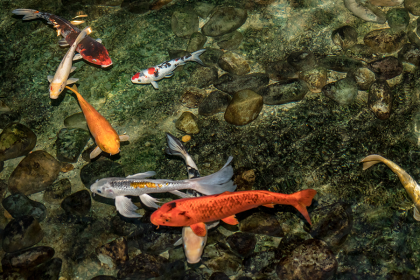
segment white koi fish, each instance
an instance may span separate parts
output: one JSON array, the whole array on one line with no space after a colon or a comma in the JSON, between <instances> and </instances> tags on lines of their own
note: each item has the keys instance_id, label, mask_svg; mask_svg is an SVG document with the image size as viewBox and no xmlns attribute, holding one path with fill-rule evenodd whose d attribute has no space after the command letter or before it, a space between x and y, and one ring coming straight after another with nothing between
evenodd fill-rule
<instances>
[{"instance_id":1,"label":"white koi fish","mask_svg":"<svg viewBox=\"0 0 420 280\"><path fill-rule=\"evenodd\" d=\"M80 55L74 55L74 54L79 43L92 31L90 27L86 27L86 28L82 30L66 54L63 58L54 76L47 76L50 83L49 92L50 90L50 99L57 99L67 84L68 85L76 82L79 80L76 78L68 78L70 73L74 71L77 67L72 67L73 60L81 59L83 57Z\"/></svg>"},{"instance_id":2,"label":"white koi fish","mask_svg":"<svg viewBox=\"0 0 420 280\"><path fill-rule=\"evenodd\" d=\"M413 216L415 220L420 221L420 215L419 211L420 207L420 187L410 175L403 169L393 162L381 156L377 155L370 155L363 159L362 158L363 166L363 170L365 170L377 163L381 162L387 165L399 178L401 183L413 201L414 205L414 211Z\"/></svg>"},{"instance_id":3,"label":"white koi fish","mask_svg":"<svg viewBox=\"0 0 420 280\"><path fill-rule=\"evenodd\" d=\"M106 178L98 180L90 187L91 192L108 198L114 198L117 211L122 215L126 217L142 217L134 211L138 209L127 196L139 196L142 202L149 207L160 208L155 202L160 202L147 194L152 193L157 193L168 192L184 198L191 196L179 191L182 189L191 189L207 195L222 193L226 191L233 191L236 187L233 183L232 179L233 173L233 169L230 165L233 157L229 157L227 163L216 173L203 177L184 180L175 181L167 179L145 179L157 174L153 171L150 171L129 176L126 178Z\"/></svg>"},{"instance_id":4,"label":"white koi fish","mask_svg":"<svg viewBox=\"0 0 420 280\"><path fill-rule=\"evenodd\" d=\"M158 90L158 85L156 81L158 81L164 78L168 78L173 76L174 72L173 71L179 66L184 64L189 61L194 61L204 66L206 66L199 57L202 53L206 51L206 49L202 49L180 58L169 60L171 61L166 61L158 65L141 71L135 74L131 79L132 83L143 84L147 84L151 83L154 88Z\"/></svg>"}]
</instances>

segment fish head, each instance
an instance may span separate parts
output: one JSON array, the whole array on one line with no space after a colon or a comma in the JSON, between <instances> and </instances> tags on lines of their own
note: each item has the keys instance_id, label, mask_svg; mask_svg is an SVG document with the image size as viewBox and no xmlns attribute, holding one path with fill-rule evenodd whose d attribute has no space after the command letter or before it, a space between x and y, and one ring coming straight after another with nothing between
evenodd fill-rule
<instances>
[{"instance_id":1,"label":"fish head","mask_svg":"<svg viewBox=\"0 0 420 280\"><path fill-rule=\"evenodd\" d=\"M132 83L141 84L148 84L152 82L151 76L148 76L141 71L141 72L136 73L131 79Z\"/></svg>"},{"instance_id":2,"label":"fish head","mask_svg":"<svg viewBox=\"0 0 420 280\"><path fill-rule=\"evenodd\" d=\"M191 224L195 223L191 218L191 217L187 211L183 211L180 207L177 207L177 202L174 201L163 204L159 209L152 213L150 219L152 224L159 226L159 225L168 226L187 226Z\"/></svg>"},{"instance_id":3,"label":"fish head","mask_svg":"<svg viewBox=\"0 0 420 280\"><path fill-rule=\"evenodd\" d=\"M64 89L66 85L65 83L51 83L50 86L50 98L53 99L57 99Z\"/></svg>"},{"instance_id":4,"label":"fish head","mask_svg":"<svg viewBox=\"0 0 420 280\"><path fill-rule=\"evenodd\" d=\"M189 227L183 227L182 234L183 245L186 258L188 263L193 264L198 263L201 259L202 254L207 240L207 234L203 237L196 235L191 228L192 227L187 226Z\"/></svg>"},{"instance_id":5,"label":"fish head","mask_svg":"<svg viewBox=\"0 0 420 280\"><path fill-rule=\"evenodd\" d=\"M100 149L106 153L113 155L118 154L120 151L120 141L118 135L117 135L113 133L108 133L110 134L104 134L104 137L101 137L100 141L97 143Z\"/></svg>"},{"instance_id":6,"label":"fish head","mask_svg":"<svg viewBox=\"0 0 420 280\"><path fill-rule=\"evenodd\" d=\"M87 61L105 68L112 65L112 61L106 48L99 42L95 40L88 36L82 40L79 44L77 49L84 59ZM76 36L77 38L77 33L73 33L75 34L71 36Z\"/></svg>"},{"instance_id":7,"label":"fish head","mask_svg":"<svg viewBox=\"0 0 420 280\"><path fill-rule=\"evenodd\" d=\"M115 196L114 190L110 184L109 181L109 179L105 178L103 179L97 180L96 182L91 185L90 189L92 193L97 194L104 197L111 198L115 198L116 194Z\"/></svg>"}]
</instances>

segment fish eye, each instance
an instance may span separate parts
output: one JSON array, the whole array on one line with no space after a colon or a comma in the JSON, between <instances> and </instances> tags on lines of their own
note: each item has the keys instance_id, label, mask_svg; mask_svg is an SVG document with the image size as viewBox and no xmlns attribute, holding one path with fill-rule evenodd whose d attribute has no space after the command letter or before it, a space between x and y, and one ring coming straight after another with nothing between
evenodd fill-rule
<instances>
[{"instance_id":1,"label":"fish eye","mask_svg":"<svg viewBox=\"0 0 420 280\"><path fill-rule=\"evenodd\" d=\"M97 190L98 193L102 193L102 191L101 190Z\"/></svg>"},{"instance_id":2,"label":"fish eye","mask_svg":"<svg viewBox=\"0 0 420 280\"><path fill-rule=\"evenodd\" d=\"M166 218L166 222L169 222L171 220L167 219Z\"/></svg>"}]
</instances>

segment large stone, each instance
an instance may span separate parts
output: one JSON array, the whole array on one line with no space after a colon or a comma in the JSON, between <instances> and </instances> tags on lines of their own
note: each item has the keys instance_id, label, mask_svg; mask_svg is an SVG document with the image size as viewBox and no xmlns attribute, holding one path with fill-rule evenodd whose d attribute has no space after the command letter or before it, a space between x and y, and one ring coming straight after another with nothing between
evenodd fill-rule
<instances>
[{"instance_id":1,"label":"large stone","mask_svg":"<svg viewBox=\"0 0 420 280\"><path fill-rule=\"evenodd\" d=\"M377 80L370 86L368 98L368 106L374 113L377 118L382 120L389 119L392 108L393 100L393 93L386 80Z\"/></svg>"},{"instance_id":2,"label":"large stone","mask_svg":"<svg viewBox=\"0 0 420 280\"><path fill-rule=\"evenodd\" d=\"M350 48L350 47L354 46L357 42L357 36L358 36L357 32L355 28L351 26L342 26L332 32L332 39L335 44L340 46L344 49Z\"/></svg>"},{"instance_id":3,"label":"large stone","mask_svg":"<svg viewBox=\"0 0 420 280\"><path fill-rule=\"evenodd\" d=\"M218 66L218 62L220 58L224 53L222 50L218 49L210 48L206 48L206 52L203 53L200 57L204 64L208 66Z\"/></svg>"},{"instance_id":4,"label":"large stone","mask_svg":"<svg viewBox=\"0 0 420 280\"><path fill-rule=\"evenodd\" d=\"M62 260L59 258L54 258L49 261L40 265L35 268L32 274L28 279L29 280L58 280L59 278L60 273L62 265Z\"/></svg>"},{"instance_id":5,"label":"large stone","mask_svg":"<svg viewBox=\"0 0 420 280\"><path fill-rule=\"evenodd\" d=\"M198 124L198 118L193 114L192 113L187 111L188 112L183 112L176 122L175 125L176 128L188 134L197 134L200 132Z\"/></svg>"},{"instance_id":6,"label":"large stone","mask_svg":"<svg viewBox=\"0 0 420 280\"><path fill-rule=\"evenodd\" d=\"M299 74L299 78L307 83L309 90L316 93L321 92L322 87L324 87L327 83L327 69L323 67L318 67L305 71L301 71Z\"/></svg>"},{"instance_id":7,"label":"large stone","mask_svg":"<svg viewBox=\"0 0 420 280\"><path fill-rule=\"evenodd\" d=\"M44 193L43 197L44 201L55 204L59 204L65 197L71 194L71 183L69 179L65 178L56 182L52 185L47 187L47 188Z\"/></svg>"},{"instance_id":8,"label":"large stone","mask_svg":"<svg viewBox=\"0 0 420 280\"><path fill-rule=\"evenodd\" d=\"M407 10L407 11L416 16L419 16L420 14L420 3L418 1L414 0L405 0L404 2L404 6Z\"/></svg>"},{"instance_id":9,"label":"large stone","mask_svg":"<svg viewBox=\"0 0 420 280\"><path fill-rule=\"evenodd\" d=\"M39 221L45 220L46 214L46 207L42 203L35 201L31 200L26 196L20 193L16 193L5 198L2 202L3 207L10 213L13 218L19 218L26 215L31 215Z\"/></svg>"},{"instance_id":10,"label":"large stone","mask_svg":"<svg viewBox=\"0 0 420 280\"><path fill-rule=\"evenodd\" d=\"M118 279L124 279L126 278L131 279L135 276L135 279L147 279L149 278L163 276L165 272L165 266L169 263L166 259L160 256L155 256L142 253L142 254L138 255L132 259L124 263L118 273Z\"/></svg>"},{"instance_id":11,"label":"large stone","mask_svg":"<svg viewBox=\"0 0 420 280\"><path fill-rule=\"evenodd\" d=\"M120 164L107 159L105 160L98 160L90 163L84 166L83 167L80 172L81 181L83 182L86 187L90 189L90 187L96 180L108 177L125 177L125 172Z\"/></svg>"},{"instance_id":12,"label":"large stone","mask_svg":"<svg viewBox=\"0 0 420 280\"><path fill-rule=\"evenodd\" d=\"M251 122L257 118L263 107L263 100L262 96L258 94L251 90L241 90L234 95L233 98L227 108L224 116L226 121L232 124L240 126L245 125Z\"/></svg>"},{"instance_id":13,"label":"large stone","mask_svg":"<svg viewBox=\"0 0 420 280\"><path fill-rule=\"evenodd\" d=\"M297 70L300 71L308 70L314 68L316 64L316 60L314 54L310 51L301 51L299 52L294 52L290 54L287 58L287 62Z\"/></svg>"},{"instance_id":14,"label":"large stone","mask_svg":"<svg viewBox=\"0 0 420 280\"><path fill-rule=\"evenodd\" d=\"M13 220L8 223L4 230L3 245L4 251L11 253L31 246L36 244L43 239L44 234L38 222L34 217L30 216L24 216Z\"/></svg>"},{"instance_id":15,"label":"large stone","mask_svg":"<svg viewBox=\"0 0 420 280\"><path fill-rule=\"evenodd\" d=\"M364 39L364 43L378 53L392 53L397 51L401 49L406 42L406 34L404 31L394 32L389 28L385 28L387 29L374 30L365 35Z\"/></svg>"},{"instance_id":16,"label":"large stone","mask_svg":"<svg viewBox=\"0 0 420 280\"><path fill-rule=\"evenodd\" d=\"M416 66L420 66L420 47L416 44L405 44L398 54L398 58L400 61L410 63Z\"/></svg>"},{"instance_id":17,"label":"large stone","mask_svg":"<svg viewBox=\"0 0 420 280\"><path fill-rule=\"evenodd\" d=\"M228 236L226 240L230 247L232 251L242 257L246 257L251 254L253 253L257 240L254 234L237 232L232 235Z\"/></svg>"},{"instance_id":18,"label":"large stone","mask_svg":"<svg viewBox=\"0 0 420 280\"><path fill-rule=\"evenodd\" d=\"M17 123L11 123L6 126L0 135L0 161L4 161L10 159L22 156L27 154L35 147L37 138L35 134L27 127L21 124Z\"/></svg>"},{"instance_id":19,"label":"large stone","mask_svg":"<svg viewBox=\"0 0 420 280\"><path fill-rule=\"evenodd\" d=\"M17 113L13 112L9 111L11 112L5 112L1 114L0 115L0 129L3 129L7 127L7 126L13 122L18 122L20 121L20 117Z\"/></svg>"},{"instance_id":20,"label":"large stone","mask_svg":"<svg viewBox=\"0 0 420 280\"><path fill-rule=\"evenodd\" d=\"M247 11L239 8L229 7L217 7L215 11L207 22L202 28L202 33L206 36L215 37L223 35L234 31L244 24L247 18Z\"/></svg>"},{"instance_id":21,"label":"large stone","mask_svg":"<svg viewBox=\"0 0 420 280\"><path fill-rule=\"evenodd\" d=\"M327 69L332 70L339 72L348 72L348 71L362 67L364 67L366 63L363 61L344 56L327 56L320 61L320 64Z\"/></svg>"},{"instance_id":22,"label":"large stone","mask_svg":"<svg viewBox=\"0 0 420 280\"><path fill-rule=\"evenodd\" d=\"M244 75L250 72L251 69L248 63L245 59L245 58L238 54L231 52L227 52L221 56L218 63L220 67L221 68L226 71L232 74L237 75Z\"/></svg>"},{"instance_id":23,"label":"large stone","mask_svg":"<svg viewBox=\"0 0 420 280\"><path fill-rule=\"evenodd\" d=\"M304 98L304 97L308 91L308 87L304 81L296 79L292 80L284 81L269 85L260 89L259 93L263 98L263 103L269 105L276 105L283 104L291 102L298 101Z\"/></svg>"},{"instance_id":24,"label":"large stone","mask_svg":"<svg viewBox=\"0 0 420 280\"><path fill-rule=\"evenodd\" d=\"M97 255L102 264L106 264L110 269L114 269L128 260L128 253L127 240L123 237L121 237L100 247L96 249Z\"/></svg>"},{"instance_id":25,"label":"large stone","mask_svg":"<svg viewBox=\"0 0 420 280\"><path fill-rule=\"evenodd\" d=\"M274 250L266 250L268 251L257 252L245 258L243 262L244 270L248 272L255 273L259 271L263 270L263 268L269 266L275 258L276 257L275 252ZM283 279L287 279L289 278L285 278Z\"/></svg>"},{"instance_id":26,"label":"large stone","mask_svg":"<svg viewBox=\"0 0 420 280\"><path fill-rule=\"evenodd\" d=\"M386 15L387 19L387 21L391 29L396 32L405 30L409 24L410 18L409 14L407 10L402 8L395 8L397 9L392 9L388 11Z\"/></svg>"},{"instance_id":27,"label":"large stone","mask_svg":"<svg viewBox=\"0 0 420 280\"><path fill-rule=\"evenodd\" d=\"M184 91L180 98L182 104L188 108L197 108L201 102L204 98L205 94L205 90L200 89L195 87L189 87L184 90Z\"/></svg>"},{"instance_id":28,"label":"large stone","mask_svg":"<svg viewBox=\"0 0 420 280\"><path fill-rule=\"evenodd\" d=\"M198 32L194 32L191 36L189 40L188 46L186 51L191 53L196 51L202 49L207 40L207 37L203 35L204 34Z\"/></svg>"},{"instance_id":29,"label":"large stone","mask_svg":"<svg viewBox=\"0 0 420 280\"><path fill-rule=\"evenodd\" d=\"M67 197L62 201L61 206L66 212L75 215L83 216L88 214L90 210L91 206L91 197L89 191L85 190L81 190Z\"/></svg>"},{"instance_id":30,"label":"large stone","mask_svg":"<svg viewBox=\"0 0 420 280\"><path fill-rule=\"evenodd\" d=\"M81 112L79 113L77 113L70 116L65 119L64 122L65 127L69 129L74 128L78 128L82 129L86 131L89 131L86 120L83 113Z\"/></svg>"},{"instance_id":31,"label":"large stone","mask_svg":"<svg viewBox=\"0 0 420 280\"><path fill-rule=\"evenodd\" d=\"M399 59L393 56L389 56L369 63L369 69L375 73L378 79L387 79L385 80L391 79L399 75L403 72L403 66Z\"/></svg>"},{"instance_id":32,"label":"large stone","mask_svg":"<svg viewBox=\"0 0 420 280\"><path fill-rule=\"evenodd\" d=\"M256 73L240 76L229 74L225 74L220 77L214 84L215 87L220 90L233 95L240 90L249 89L258 93L259 89L269 83L269 78L267 74L261 73Z\"/></svg>"},{"instance_id":33,"label":"large stone","mask_svg":"<svg viewBox=\"0 0 420 280\"><path fill-rule=\"evenodd\" d=\"M55 252L53 248L45 246L41 246L37 247L34 247L16 252L6 254L1 261L3 272L7 271L7 273L14 271L22 273L20 274L28 275L30 274L30 270L34 267L49 260L53 257Z\"/></svg>"},{"instance_id":34,"label":"large stone","mask_svg":"<svg viewBox=\"0 0 420 280\"><path fill-rule=\"evenodd\" d=\"M57 136L56 144L57 152L57 159L63 162L69 162L73 163L77 162L78 158L86 145L90 138L90 134L89 132L79 128L73 128L69 129L65 128L60 130Z\"/></svg>"},{"instance_id":35,"label":"large stone","mask_svg":"<svg viewBox=\"0 0 420 280\"><path fill-rule=\"evenodd\" d=\"M177 36L183 38L190 38L193 33L198 31L199 25L199 20L198 15L193 11L187 10L184 10L180 11L175 11L172 15L171 24L172 30L175 34Z\"/></svg>"},{"instance_id":36,"label":"large stone","mask_svg":"<svg viewBox=\"0 0 420 280\"><path fill-rule=\"evenodd\" d=\"M231 100L231 97L227 94L221 91L213 91L206 97L204 99L200 104L198 108L198 111L199 115L208 116L210 116L220 112L225 112L226 109L228 105Z\"/></svg>"},{"instance_id":37,"label":"large stone","mask_svg":"<svg viewBox=\"0 0 420 280\"><path fill-rule=\"evenodd\" d=\"M234 32L226 34L222 36L215 38L217 42L217 44L221 49L228 50L233 50L237 49L240 45L243 39L243 37L242 33L238 31L234 31Z\"/></svg>"},{"instance_id":38,"label":"large stone","mask_svg":"<svg viewBox=\"0 0 420 280\"><path fill-rule=\"evenodd\" d=\"M266 63L265 68L266 73L269 77L270 79L279 81L282 80L286 80L293 79L298 77L298 70L293 67L287 60L281 60L279 61L278 61Z\"/></svg>"},{"instance_id":39,"label":"large stone","mask_svg":"<svg viewBox=\"0 0 420 280\"><path fill-rule=\"evenodd\" d=\"M368 90L371 85L375 80L376 78L375 73L374 73L369 69L365 67L362 67L349 72L347 76L355 81L359 90Z\"/></svg>"},{"instance_id":40,"label":"large stone","mask_svg":"<svg viewBox=\"0 0 420 280\"><path fill-rule=\"evenodd\" d=\"M275 216L271 215L262 212L258 212L253 214L240 222L239 228L242 232L246 232L256 234L262 234L277 237L283 237L284 235L282 228Z\"/></svg>"},{"instance_id":41,"label":"large stone","mask_svg":"<svg viewBox=\"0 0 420 280\"><path fill-rule=\"evenodd\" d=\"M213 67L199 67L195 69L191 75L189 80L189 84L195 86L199 88L206 88L211 85L215 82L217 81L218 77L217 69Z\"/></svg>"},{"instance_id":42,"label":"large stone","mask_svg":"<svg viewBox=\"0 0 420 280\"><path fill-rule=\"evenodd\" d=\"M44 190L55 181L63 167L63 165L47 152L41 150L39 151L35 151L31 153L20 162L9 178L9 190L13 193L19 192L26 195L36 193Z\"/></svg>"},{"instance_id":43,"label":"large stone","mask_svg":"<svg viewBox=\"0 0 420 280\"><path fill-rule=\"evenodd\" d=\"M332 83L328 84L322 88L322 92L328 97L338 103L342 105L348 105L352 103L355 99L358 93L357 84L354 79L350 78L344 78Z\"/></svg>"}]
</instances>

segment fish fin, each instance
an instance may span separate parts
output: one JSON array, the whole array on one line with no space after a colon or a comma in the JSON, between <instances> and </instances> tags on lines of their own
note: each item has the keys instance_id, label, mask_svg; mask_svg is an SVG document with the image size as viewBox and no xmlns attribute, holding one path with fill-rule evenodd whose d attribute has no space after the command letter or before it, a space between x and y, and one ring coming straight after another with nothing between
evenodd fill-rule
<instances>
[{"instance_id":1,"label":"fish fin","mask_svg":"<svg viewBox=\"0 0 420 280\"><path fill-rule=\"evenodd\" d=\"M213 228L217 226L220 222L218 219L217 221L216 221L205 223L207 227L208 230Z\"/></svg>"},{"instance_id":2,"label":"fish fin","mask_svg":"<svg viewBox=\"0 0 420 280\"><path fill-rule=\"evenodd\" d=\"M190 225L190 227L197 236L201 236L202 237L206 236L207 233L206 226L203 222L201 222L194 224Z\"/></svg>"},{"instance_id":3,"label":"fish fin","mask_svg":"<svg viewBox=\"0 0 420 280\"><path fill-rule=\"evenodd\" d=\"M100 155L102 151L98 146L90 153L90 159L92 159Z\"/></svg>"},{"instance_id":4,"label":"fish fin","mask_svg":"<svg viewBox=\"0 0 420 280\"><path fill-rule=\"evenodd\" d=\"M24 20L30 20L35 19L39 17L39 12L37 10L29 9L16 9L12 11L13 14L18 15L23 15L25 16L21 19Z\"/></svg>"},{"instance_id":5,"label":"fish fin","mask_svg":"<svg viewBox=\"0 0 420 280\"><path fill-rule=\"evenodd\" d=\"M69 46L69 45L65 39L63 38L59 40L58 43L60 47L65 47Z\"/></svg>"},{"instance_id":6,"label":"fish fin","mask_svg":"<svg viewBox=\"0 0 420 280\"><path fill-rule=\"evenodd\" d=\"M75 54L73 58L73 62L74 61L82 59L82 55L79 53L77 54Z\"/></svg>"},{"instance_id":7,"label":"fish fin","mask_svg":"<svg viewBox=\"0 0 420 280\"><path fill-rule=\"evenodd\" d=\"M102 40L99 38L98 38L95 40L99 43L102 43Z\"/></svg>"},{"instance_id":8,"label":"fish fin","mask_svg":"<svg viewBox=\"0 0 420 280\"><path fill-rule=\"evenodd\" d=\"M206 66L199 57L200 55L206 51L206 49L203 49L199 50L195 52L191 53L191 58L188 60L194 61L202 65L202 66Z\"/></svg>"},{"instance_id":9,"label":"fish fin","mask_svg":"<svg viewBox=\"0 0 420 280\"><path fill-rule=\"evenodd\" d=\"M75 83L80 79L77 78L69 78L67 81L66 85L67 85Z\"/></svg>"},{"instance_id":10,"label":"fish fin","mask_svg":"<svg viewBox=\"0 0 420 280\"><path fill-rule=\"evenodd\" d=\"M132 218L141 217L143 216L139 214L134 211L138 209L139 208L135 205L134 205L130 199L124 196L116 196L115 199L115 205L117 210L122 216Z\"/></svg>"},{"instance_id":11,"label":"fish fin","mask_svg":"<svg viewBox=\"0 0 420 280\"><path fill-rule=\"evenodd\" d=\"M165 78L169 78L173 76L174 74L174 72L171 72L165 76Z\"/></svg>"},{"instance_id":12,"label":"fish fin","mask_svg":"<svg viewBox=\"0 0 420 280\"><path fill-rule=\"evenodd\" d=\"M129 141L129 136L126 134L121 135L119 136L119 140L122 142L127 141Z\"/></svg>"},{"instance_id":13,"label":"fish fin","mask_svg":"<svg viewBox=\"0 0 420 280\"><path fill-rule=\"evenodd\" d=\"M183 244L183 238L182 237L174 243L173 246L178 246Z\"/></svg>"},{"instance_id":14,"label":"fish fin","mask_svg":"<svg viewBox=\"0 0 420 280\"><path fill-rule=\"evenodd\" d=\"M231 225L235 225L239 224L238 220L234 217L236 216L234 215L227 217L221 220L224 222Z\"/></svg>"},{"instance_id":15,"label":"fish fin","mask_svg":"<svg viewBox=\"0 0 420 280\"><path fill-rule=\"evenodd\" d=\"M262 206L270 208L274 208L274 205L276 204L264 204L266 205L262 205Z\"/></svg>"},{"instance_id":16,"label":"fish fin","mask_svg":"<svg viewBox=\"0 0 420 280\"><path fill-rule=\"evenodd\" d=\"M73 19L85 17L88 17L88 15L84 14L82 15L78 15L74 17L73 18Z\"/></svg>"},{"instance_id":17,"label":"fish fin","mask_svg":"<svg viewBox=\"0 0 420 280\"><path fill-rule=\"evenodd\" d=\"M142 203L151 208L156 208L157 210L160 206L155 203L155 202L159 202L159 200L154 198L147 194L143 194L139 196Z\"/></svg>"},{"instance_id":18,"label":"fish fin","mask_svg":"<svg viewBox=\"0 0 420 280\"><path fill-rule=\"evenodd\" d=\"M185 198L189 198L194 197L187 194L177 190L173 191L171 191L169 192L180 197Z\"/></svg>"},{"instance_id":19,"label":"fish fin","mask_svg":"<svg viewBox=\"0 0 420 280\"><path fill-rule=\"evenodd\" d=\"M197 191L206 195L210 195L222 193L226 191L233 192L236 188L236 186L232 180L233 174L233 169L230 164L233 158L230 156L228 160L224 166L217 172L213 174L203 177L191 179L189 180L195 184L193 188Z\"/></svg>"},{"instance_id":20,"label":"fish fin","mask_svg":"<svg viewBox=\"0 0 420 280\"><path fill-rule=\"evenodd\" d=\"M416 221L420 221L420 214L417 208L415 207L414 206L413 216Z\"/></svg>"},{"instance_id":21,"label":"fish fin","mask_svg":"<svg viewBox=\"0 0 420 280\"><path fill-rule=\"evenodd\" d=\"M294 206L305 218L310 225L312 225L310 219L309 214L307 211L306 207L311 205L313 199L316 194L316 190L311 189L307 189L291 194L291 196L297 201L291 206Z\"/></svg>"},{"instance_id":22,"label":"fish fin","mask_svg":"<svg viewBox=\"0 0 420 280\"><path fill-rule=\"evenodd\" d=\"M72 68L71 67L70 73L74 72L76 69L75 65L74 67L73 65Z\"/></svg>"},{"instance_id":23,"label":"fish fin","mask_svg":"<svg viewBox=\"0 0 420 280\"><path fill-rule=\"evenodd\" d=\"M382 156L376 155L370 155L361 160L361 161L363 164L363 170L365 170L378 163L383 162L384 158Z\"/></svg>"},{"instance_id":24,"label":"fish fin","mask_svg":"<svg viewBox=\"0 0 420 280\"><path fill-rule=\"evenodd\" d=\"M152 86L156 89L158 89L158 85L156 81L151 81Z\"/></svg>"},{"instance_id":25,"label":"fish fin","mask_svg":"<svg viewBox=\"0 0 420 280\"><path fill-rule=\"evenodd\" d=\"M49 76L51 75L47 76L48 81L51 83L53 80L54 76Z\"/></svg>"},{"instance_id":26,"label":"fish fin","mask_svg":"<svg viewBox=\"0 0 420 280\"><path fill-rule=\"evenodd\" d=\"M71 21L70 23L76 26L82 24L86 22L83 20L73 20L75 21Z\"/></svg>"},{"instance_id":27,"label":"fish fin","mask_svg":"<svg viewBox=\"0 0 420 280\"><path fill-rule=\"evenodd\" d=\"M148 172L133 174L135 175L130 175L125 178L136 179L142 179L151 177L156 175L156 172L154 171L146 171Z\"/></svg>"}]
</instances>

